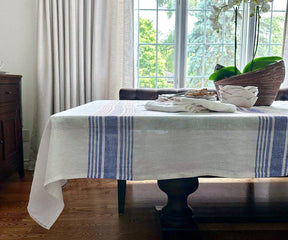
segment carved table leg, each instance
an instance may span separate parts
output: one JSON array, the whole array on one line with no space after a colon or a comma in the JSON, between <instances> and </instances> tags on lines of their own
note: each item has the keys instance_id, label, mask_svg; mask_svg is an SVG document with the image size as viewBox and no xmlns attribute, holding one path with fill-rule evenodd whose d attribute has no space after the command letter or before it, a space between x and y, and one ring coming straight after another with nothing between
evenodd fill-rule
<instances>
[{"instance_id":1,"label":"carved table leg","mask_svg":"<svg viewBox=\"0 0 288 240\"><path fill-rule=\"evenodd\" d=\"M168 201L166 206L161 209L160 214L160 219L162 226L175 228L179 227L181 228L194 226L195 224L193 217L193 211L187 203L187 199L189 195L197 190L199 183L197 178L182 178L179 179L158 180L158 185L160 189L166 193L168 197Z\"/></svg>"}]
</instances>

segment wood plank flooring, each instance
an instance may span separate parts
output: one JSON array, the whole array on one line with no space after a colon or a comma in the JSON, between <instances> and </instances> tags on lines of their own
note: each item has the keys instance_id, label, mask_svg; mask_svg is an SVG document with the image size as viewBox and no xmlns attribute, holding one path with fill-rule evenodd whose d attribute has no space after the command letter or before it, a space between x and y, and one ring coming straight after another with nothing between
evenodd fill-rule
<instances>
[{"instance_id":1,"label":"wood plank flooring","mask_svg":"<svg viewBox=\"0 0 288 240\"><path fill-rule=\"evenodd\" d=\"M38 239L59 240L71 240L75 239L92 240L163 240L157 215L154 209L154 205L164 205L167 196L158 189L155 181L133 182L128 182L126 204L126 211L124 216L118 218L116 180L95 180L81 179L68 181L63 190L65 205L64 210L57 221L49 231L42 228L33 221L29 216L26 209L28 201L32 179L32 172L27 172L24 180L20 180L16 174L0 184L0 240L34 240ZM229 239L238 240L281 240L288 239L288 190L288 178L278 178L276 179L246 179L242 180L236 179L200 179L200 186L196 193L189 198L189 202L193 207L196 217L199 221L199 226L201 238L192 238L192 234L188 239L223 240ZM238 217L243 222L235 223L227 222L228 217ZM175 235L173 239L182 239L179 235ZM252 220L255 215L256 219Z\"/></svg>"}]
</instances>

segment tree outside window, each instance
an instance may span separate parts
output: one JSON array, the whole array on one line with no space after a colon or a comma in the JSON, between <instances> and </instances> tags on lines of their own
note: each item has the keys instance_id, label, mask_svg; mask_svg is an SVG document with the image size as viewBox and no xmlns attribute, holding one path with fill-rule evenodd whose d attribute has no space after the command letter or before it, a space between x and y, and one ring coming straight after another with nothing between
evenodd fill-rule
<instances>
[{"instance_id":1,"label":"tree outside window","mask_svg":"<svg viewBox=\"0 0 288 240\"><path fill-rule=\"evenodd\" d=\"M137 86L145 88L167 88L178 87L174 84L177 77L176 66L178 61L177 36L179 23L177 19L177 15L180 11L176 0L135 0L135 24L137 24L135 29L138 35L135 39L137 48L136 60L137 72L136 70ZM185 12L187 15L186 19L185 46L181 46L186 48L185 57L185 61L186 68L184 74L185 78L179 80L184 82L184 87L214 87L213 82L208 81L208 76L213 72L215 64L220 63L227 66L233 65L234 45L234 33L233 12L228 10L222 17L221 22L223 31L218 34L213 30L208 19L211 13L211 6L220 1L216 0L181 0L186 2L186 7ZM281 56L282 48L282 42L286 7L282 0L274 0L271 11L267 13L263 14L261 21L259 49L256 57L264 56L275 55ZM245 24L240 21L238 32L238 39L243 40L243 32L250 32L244 29ZM237 62L243 57L243 42L239 41ZM244 15L243 9L240 9L241 15ZM185 36L182 35L178 40Z\"/></svg>"}]
</instances>

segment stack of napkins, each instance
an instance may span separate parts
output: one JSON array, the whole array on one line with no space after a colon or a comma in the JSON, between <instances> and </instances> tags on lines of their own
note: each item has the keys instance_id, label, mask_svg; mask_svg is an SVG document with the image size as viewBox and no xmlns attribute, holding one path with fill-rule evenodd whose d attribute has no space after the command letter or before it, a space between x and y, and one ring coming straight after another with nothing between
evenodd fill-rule
<instances>
[{"instance_id":1,"label":"stack of napkins","mask_svg":"<svg viewBox=\"0 0 288 240\"><path fill-rule=\"evenodd\" d=\"M172 101L162 101L164 102L156 101L151 101L146 103L145 105L145 109L148 110L154 111L171 112L191 112L195 113L200 112L207 112L211 111L220 112L227 112L231 113L236 111L236 106L232 104L221 103L221 102L216 101L212 101L204 99L190 98L184 97L180 97Z\"/></svg>"},{"instance_id":2,"label":"stack of napkins","mask_svg":"<svg viewBox=\"0 0 288 240\"><path fill-rule=\"evenodd\" d=\"M220 95L219 98L222 103L228 103L233 104L239 107L249 108L253 106L256 102L258 98L257 96L258 94L258 88L254 86L247 86L245 87L233 85L228 85L224 86L219 86L219 91Z\"/></svg>"}]
</instances>

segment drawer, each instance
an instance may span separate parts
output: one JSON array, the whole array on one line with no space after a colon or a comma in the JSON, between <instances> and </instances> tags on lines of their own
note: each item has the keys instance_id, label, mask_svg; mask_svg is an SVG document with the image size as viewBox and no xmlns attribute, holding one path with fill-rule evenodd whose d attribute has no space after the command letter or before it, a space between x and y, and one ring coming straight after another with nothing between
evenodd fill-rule
<instances>
[{"instance_id":1,"label":"drawer","mask_svg":"<svg viewBox=\"0 0 288 240\"><path fill-rule=\"evenodd\" d=\"M19 84L0 84L0 103L13 102L18 102L20 99L20 88Z\"/></svg>"}]
</instances>

